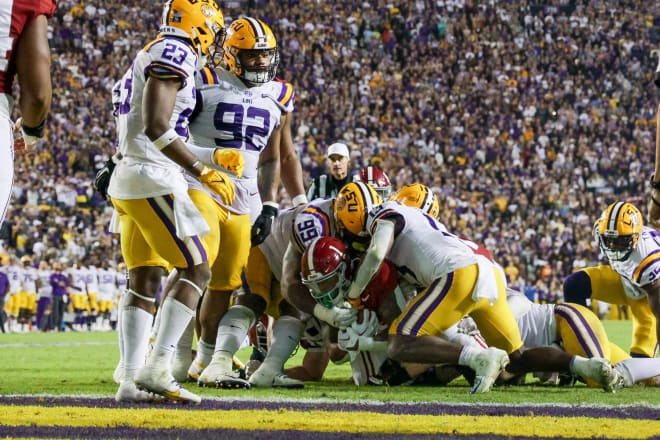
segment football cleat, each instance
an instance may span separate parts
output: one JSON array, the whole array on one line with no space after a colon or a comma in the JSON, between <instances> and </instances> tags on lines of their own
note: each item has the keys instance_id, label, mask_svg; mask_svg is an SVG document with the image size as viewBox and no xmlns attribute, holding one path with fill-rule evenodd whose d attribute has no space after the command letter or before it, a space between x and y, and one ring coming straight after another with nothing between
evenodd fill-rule
<instances>
[{"instance_id":1,"label":"football cleat","mask_svg":"<svg viewBox=\"0 0 660 440\"><path fill-rule=\"evenodd\" d=\"M155 403L164 401L163 397L155 394L138 389L134 381L130 380L126 380L121 382L115 396L115 400L120 403Z\"/></svg>"},{"instance_id":2,"label":"football cleat","mask_svg":"<svg viewBox=\"0 0 660 440\"><path fill-rule=\"evenodd\" d=\"M258 369L261 366L262 362L256 359L251 359L246 363L245 370L245 376L249 379Z\"/></svg>"},{"instance_id":3,"label":"football cleat","mask_svg":"<svg viewBox=\"0 0 660 440\"><path fill-rule=\"evenodd\" d=\"M471 366L475 371L474 385L470 391L470 394L484 393L489 392L500 373L510 362L508 355L505 351L490 346L489 348L479 353L475 356Z\"/></svg>"},{"instance_id":4,"label":"football cleat","mask_svg":"<svg viewBox=\"0 0 660 440\"><path fill-rule=\"evenodd\" d=\"M266 369L262 367L258 369L250 376L249 381L250 384L256 387L269 388L267 387L274 388L299 389L304 388L304 383L296 379L289 378L287 375L281 372L273 373L269 371L265 371Z\"/></svg>"},{"instance_id":5,"label":"football cleat","mask_svg":"<svg viewBox=\"0 0 660 440\"><path fill-rule=\"evenodd\" d=\"M176 402L187 403L193 403L197 404L201 403L201 397L195 394L190 392L181 386L172 376L167 370L157 368L147 365L138 370L136 374L135 381L136 386L140 389L146 391L162 396L168 400Z\"/></svg>"},{"instance_id":6,"label":"football cleat","mask_svg":"<svg viewBox=\"0 0 660 440\"><path fill-rule=\"evenodd\" d=\"M120 384L124 373L124 366L123 362L119 361L113 373L113 380L116 384Z\"/></svg>"},{"instance_id":7,"label":"football cleat","mask_svg":"<svg viewBox=\"0 0 660 440\"><path fill-rule=\"evenodd\" d=\"M239 372L231 372L218 375L215 380L215 387L223 389L251 389L251 384L246 380L241 378Z\"/></svg>"},{"instance_id":8,"label":"football cleat","mask_svg":"<svg viewBox=\"0 0 660 440\"><path fill-rule=\"evenodd\" d=\"M203 372L207 365L201 364L196 358L189 367L187 373L187 379L194 382L197 382L201 373Z\"/></svg>"},{"instance_id":9,"label":"football cleat","mask_svg":"<svg viewBox=\"0 0 660 440\"><path fill-rule=\"evenodd\" d=\"M580 362L573 362L573 366L574 372L586 380L590 380L601 386L605 391L614 392L622 387L624 382L623 377L616 369L612 368L610 361L603 358L590 358Z\"/></svg>"},{"instance_id":10,"label":"football cleat","mask_svg":"<svg viewBox=\"0 0 660 440\"><path fill-rule=\"evenodd\" d=\"M188 372L190 367L192 366L190 357L184 357L174 356L171 366L171 371L173 378L179 382L184 382L188 380Z\"/></svg>"}]
</instances>

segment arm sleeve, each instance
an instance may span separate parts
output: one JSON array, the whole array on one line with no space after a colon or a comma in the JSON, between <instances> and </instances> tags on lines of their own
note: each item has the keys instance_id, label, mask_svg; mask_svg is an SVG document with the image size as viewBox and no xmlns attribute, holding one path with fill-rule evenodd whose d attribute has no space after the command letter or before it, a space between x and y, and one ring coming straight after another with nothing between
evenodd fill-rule
<instances>
[{"instance_id":1,"label":"arm sleeve","mask_svg":"<svg viewBox=\"0 0 660 440\"><path fill-rule=\"evenodd\" d=\"M206 165L217 169L217 165L214 162L214 153L216 149L214 148L201 147L190 143L186 143L188 149L202 162Z\"/></svg>"}]
</instances>

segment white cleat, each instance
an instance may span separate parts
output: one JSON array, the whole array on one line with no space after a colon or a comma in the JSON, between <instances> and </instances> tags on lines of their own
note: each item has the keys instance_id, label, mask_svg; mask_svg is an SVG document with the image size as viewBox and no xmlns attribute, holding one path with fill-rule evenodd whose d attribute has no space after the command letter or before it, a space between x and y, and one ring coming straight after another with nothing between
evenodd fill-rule
<instances>
[{"instance_id":1,"label":"white cleat","mask_svg":"<svg viewBox=\"0 0 660 440\"><path fill-rule=\"evenodd\" d=\"M231 370L231 363L228 370L226 363L222 361L212 360L209 364L198 377L198 385L201 386L230 389L237 388L242 388L249 389L250 385L245 379L240 378L239 374Z\"/></svg>"},{"instance_id":2,"label":"white cleat","mask_svg":"<svg viewBox=\"0 0 660 440\"><path fill-rule=\"evenodd\" d=\"M575 373L583 378L597 383L606 391L611 392L615 392L623 387L624 383L624 379L620 372L613 368L609 360L602 358L589 358L584 362L574 363Z\"/></svg>"},{"instance_id":3,"label":"white cleat","mask_svg":"<svg viewBox=\"0 0 660 440\"><path fill-rule=\"evenodd\" d=\"M163 397L155 394L138 389L134 381L130 380L126 380L121 382L115 396L115 400L120 403L156 403L164 401Z\"/></svg>"},{"instance_id":4,"label":"white cleat","mask_svg":"<svg viewBox=\"0 0 660 440\"><path fill-rule=\"evenodd\" d=\"M197 382L201 374L207 366L195 359L190 365L187 372L187 379L190 381Z\"/></svg>"},{"instance_id":5,"label":"white cleat","mask_svg":"<svg viewBox=\"0 0 660 440\"><path fill-rule=\"evenodd\" d=\"M500 349L494 347L490 347L476 355L470 367L474 369L476 374L473 386L469 394L485 393L490 391L495 381L504 368L509 364L510 360L507 353Z\"/></svg>"},{"instance_id":6,"label":"white cleat","mask_svg":"<svg viewBox=\"0 0 660 440\"><path fill-rule=\"evenodd\" d=\"M116 384L120 384L121 383L121 379L124 373L124 366L123 362L118 362L118 363L113 373L113 380Z\"/></svg>"},{"instance_id":7,"label":"white cleat","mask_svg":"<svg viewBox=\"0 0 660 440\"><path fill-rule=\"evenodd\" d=\"M136 372L135 383L139 389L163 396L167 400L184 403L193 403L197 404L201 403L201 397L188 391L179 384L167 370L153 367L146 365Z\"/></svg>"},{"instance_id":8,"label":"white cleat","mask_svg":"<svg viewBox=\"0 0 660 440\"><path fill-rule=\"evenodd\" d=\"M191 365L191 361L190 357L181 357L175 356L172 361L171 367L171 371L172 375L177 382L186 382L188 379L188 372Z\"/></svg>"},{"instance_id":9,"label":"white cleat","mask_svg":"<svg viewBox=\"0 0 660 440\"><path fill-rule=\"evenodd\" d=\"M299 389L304 388L304 383L296 379L289 378L287 375L281 372L276 372L264 371L266 368L259 368L250 376L249 381L251 385L256 387L271 388Z\"/></svg>"}]
</instances>

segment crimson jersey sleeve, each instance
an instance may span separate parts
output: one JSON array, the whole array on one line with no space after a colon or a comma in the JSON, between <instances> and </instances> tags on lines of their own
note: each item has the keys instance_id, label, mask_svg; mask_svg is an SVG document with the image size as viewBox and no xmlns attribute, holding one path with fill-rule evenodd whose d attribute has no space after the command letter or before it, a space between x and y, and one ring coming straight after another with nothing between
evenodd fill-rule
<instances>
[{"instance_id":1,"label":"crimson jersey sleeve","mask_svg":"<svg viewBox=\"0 0 660 440\"><path fill-rule=\"evenodd\" d=\"M392 293L396 287L399 281L399 276L395 266L386 259L381 266L380 270L372 279L366 288L362 293L360 297L361 305L365 308L372 310L377 310L383 299Z\"/></svg>"},{"instance_id":2,"label":"crimson jersey sleeve","mask_svg":"<svg viewBox=\"0 0 660 440\"><path fill-rule=\"evenodd\" d=\"M13 0L11 9L4 7L0 7L0 93L11 94L13 81L16 71L15 57L13 53L20 38L27 24L40 15L44 15L48 18L51 18L56 8L56 4L55 0Z\"/></svg>"}]
</instances>

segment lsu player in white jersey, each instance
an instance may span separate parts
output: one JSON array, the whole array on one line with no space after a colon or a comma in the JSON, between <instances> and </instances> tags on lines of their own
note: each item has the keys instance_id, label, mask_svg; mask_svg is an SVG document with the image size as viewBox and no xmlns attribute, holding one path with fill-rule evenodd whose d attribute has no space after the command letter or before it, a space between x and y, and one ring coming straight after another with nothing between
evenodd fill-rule
<instances>
[{"instance_id":1,"label":"lsu player in white jersey","mask_svg":"<svg viewBox=\"0 0 660 440\"><path fill-rule=\"evenodd\" d=\"M194 76L196 70L205 64L205 59L217 49L224 35L224 19L216 1L169 0L164 6L159 36L140 51L123 77L117 119L120 160L113 172L107 191L120 218L122 255L129 269L130 285L122 314L122 330L124 363L123 376L116 397L118 401L145 401L150 397L137 391L137 387L175 401L199 403L201 399L178 384L169 371L173 348L195 314L196 306L210 276L209 265L215 261L218 246L220 217L227 216L205 191L189 190L183 173L189 173L228 204L234 200L234 187L226 173L204 166L185 144L189 136L188 119L196 103ZM161 327L149 357L144 361L152 319L152 309L163 266L177 268L177 279L171 283L162 305Z\"/></svg>"},{"instance_id":2,"label":"lsu player in white jersey","mask_svg":"<svg viewBox=\"0 0 660 440\"><path fill-rule=\"evenodd\" d=\"M37 283L38 275L37 270L33 265L32 257L26 256L21 257L20 261L22 268L21 290L19 293L19 312L18 321L22 324L24 329L32 330L32 321L36 311L37 287Z\"/></svg>"},{"instance_id":3,"label":"lsu player in white jersey","mask_svg":"<svg viewBox=\"0 0 660 440\"><path fill-rule=\"evenodd\" d=\"M335 307L328 309L322 306L318 308L300 279L300 258L307 245L316 237L334 235L336 231L334 220L332 216L334 199L317 199L305 205L286 211L282 218L275 222L276 227L258 251L251 253L251 268L256 268L250 275L247 285L268 304L272 314L277 312L271 309L277 302L277 294L273 292L277 287L270 276L279 277L280 293L292 309L285 310L281 306L279 312L287 314L278 319L273 330L274 337L269 351L260 367L250 377L249 386L301 388L302 382L287 378L283 373L283 366L297 345L305 325L299 318L298 311L318 317L337 326L348 326L357 313L356 309ZM222 339L216 348L210 366L219 373L217 385L224 387L248 387L248 383L232 375L227 374L231 367L231 355L236 352L242 339L258 315L254 311L250 306L241 305L231 309L221 323ZM240 327L240 331L233 332L227 327L231 325ZM259 307L259 299L253 298L253 306ZM372 189L370 195L377 198ZM266 298L270 293L270 301Z\"/></svg>"},{"instance_id":4,"label":"lsu player in white jersey","mask_svg":"<svg viewBox=\"0 0 660 440\"><path fill-rule=\"evenodd\" d=\"M76 258L70 267L66 269L66 273L69 277L71 283L70 290L70 302L67 310L74 315L72 324L75 326L76 330L82 329L82 325L86 320L88 305L87 289L85 272L81 265L80 261Z\"/></svg>"},{"instance_id":5,"label":"lsu player in white jersey","mask_svg":"<svg viewBox=\"0 0 660 440\"><path fill-rule=\"evenodd\" d=\"M104 259L101 263L101 267L97 269L98 283L98 311L100 319L99 327L103 328L103 324L107 322L107 328L110 328L110 320L113 309L113 304L115 293L117 289L117 272L114 268L110 267L108 260Z\"/></svg>"},{"instance_id":6,"label":"lsu player in white jersey","mask_svg":"<svg viewBox=\"0 0 660 440\"><path fill-rule=\"evenodd\" d=\"M606 257L609 264L584 269L569 276L565 283L565 292L568 285L574 293L586 290L591 296L612 304L629 304L633 317L633 335L630 353L633 357L655 357L660 336L660 327L657 322L660 317L660 284L658 275L660 271L660 233L652 227L645 226L640 212L636 206L628 202L616 202L609 205L603 212L593 228L601 251Z\"/></svg>"},{"instance_id":7,"label":"lsu player in white jersey","mask_svg":"<svg viewBox=\"0 0 660 440\"><path fill-rule=\"evenodd\" d=\"M19 299L19 294L21 291L22 269L14 256L10 256L9 260L9 264L6 268L6 273L9 283L9 289L8 296L5 300L4 308L8 316L7 327L9 332L18 331Z\"/></svg>"},{"instance_id":8,"label":"lsu player in white jersey","mask_svg":"<svg viewBox=\"0 0 660 440\"><path fill-rule=\"evenodd\" d=\"M359 190L349 184L340 190L335 207L335 217L344 241L351 242L357 237L371 237L369 246L346 296L350 299L358 298L380 267L385 258L394 264L403 279L418 289L418 293L406 306L402 313L390 324L388 354L396 361L434 364L455 363L468 366L475 370L476 376L471 393L488 392L503 369L512 362L513 371L542 371L551 367L553 371L573 371L582 376L594 380L609 391L619 377L608 361L599 358L587 359L572 356L559 350L548 348L525 349L514 317L506 301L504 277L495 264L469 246L465 241L446 231L444 225L417 209L391 201L367 211L361 206ZM490 348L482 349L450 343L439 337L441 333L455 324L466 314L474 319Z\"/></svg>"},{"instance_id":9,"label":"lsu player in white jersey","mask_svg":"<svg viewBox=\"0 0 660 440\"><path fill-rule=\"evenodd\" d=\"M198 379L201 384L216 386L220 388L248 388L252 385L259 386L290 388L302 388L304 383L286 377L282 372L283 364L296 347L302 329L301 316L283 297L280 290L280 282L282 274L282 258L287 248L295 218L306 206L300 206L281 211L274 220L269 234L261 244L252 248L244 275L242 290L235 298L235 302L225 313L220 322L211 361L205 369L202 365L198 365L199 357L195 360L189 372L191 379ZM264 313L276 319L272 333L271 346L263 363L249 378L249 382L237 376L232 370L232 359L254 323ZM199 374L203 370L203 375L195 378L194 374ZM205 348L198 345L198 351Z\"/></svg>"},{"instance_id":10,"label":"lsu player in white jersey","mask_svg":"<svg viewBox=\"0 0 660 440\"><path fill-rule=\"evenodd\" d=\"M602 253L607 257L608 264L581 269L568 276L564 282L564 301L586 305L586 299L590 297L606 303L618 305L629 305L632 316L633 331L630 355L634 357L656 357L660 329L657 323L660 314L660 283L657 278L660 273L660 233L652 227L645 226L640 212L632 203L616 202L609 205L594 225L594 232Z\"/></svg>"},{"instance_id":11,"label":"lsu player in white jersey","mask_svg":"<svg viewBox=\"0 0 660 440\"><path fill-rule=\"evenodd\" d=\"M250 245L257 246L265 239L278 212L277 194L280 174L280 154L285 116L293 110L294 93L291 84L274 80L279 58L275 36L267 24L256 18L244 17L236 20L230 25L224 45L224 68L204 68L198 74L198 111L192 117L191 129L194 144L204 148L206 152L194 150L202 159L220 164L229 170L240 169L242 173L233 178L237 196L233 204L227 207L232 213L231 219L223 226L220 257L212 269L212 276L207 293L203 297L199 312L200 334L196 359L190 364L189 377L198 379L200 384L213 385L225 371L210 360L217 338L218 323L227 310L232 292L241 286L241 273L247 264ZM231 153L239 152L244 163L236 164ZM298 161L286 161L286 167L298 165L297 174L301 174ZM300 178L298 188L286 188L304 194ZM199 374L198 368L210 364L210 369Z\"/></svg>"},{"instance_id":12,"label":"lsu player in white jersey","mask_svg":"<svg viewBox=\"0 0 660 440\"><path fill-rule=\"evenodd\" d=\"M87 321L86 323L89 330L90 330L95 326L99 310L98 298L99 290L98 270L92 258L86 257L84 260L84 264L81 269L83 270L87 289L87 297L88 301L87 310Z\"/></svg>"},{"instance_id":13,"label":"lsu player in white jersey","mask_svg":"<svg viewBox=\"0 0 660 440\"><path fill-rule=\"evenodd\" d=\"M512 289L507 289L507 300L516 318L523 341L527 347L534 347L558 345L568 353L585 357L601 357L609 360L620 375L621 386L629 387L634 384L660 375L660 358L633 358L616 344L610 341L600 319L589 309L578 304L567 303L557 304L538 304L534 303L521 293Z\"/></svg>"}]
</instances>

